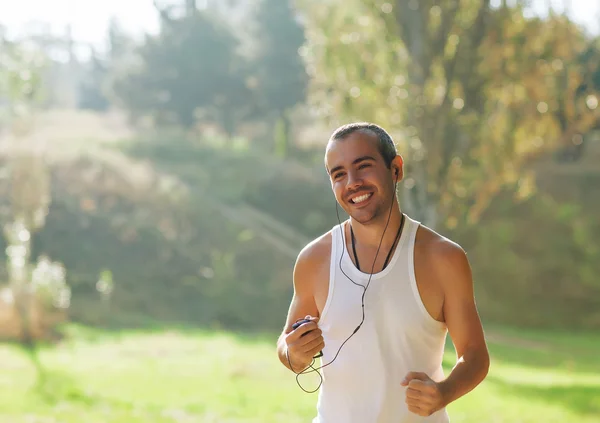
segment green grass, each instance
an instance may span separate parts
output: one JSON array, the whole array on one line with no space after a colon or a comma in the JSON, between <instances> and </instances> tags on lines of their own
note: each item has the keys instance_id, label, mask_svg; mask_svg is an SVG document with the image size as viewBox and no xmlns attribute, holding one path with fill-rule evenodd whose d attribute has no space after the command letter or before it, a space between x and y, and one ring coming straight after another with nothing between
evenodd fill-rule
<instances>
[{"instance_id":1,"label":"green grass","mask_svg":"<svg viewBox=\"0 0 600 423\"><path fill-rule=\"evenodd\" d=\"M0 344L0 422L127 423L199 422L204 423L282 423L311 422L318 394L306 394L298 387L294 376L277 361L274 350L274 335L238 335L222 332L213 333L185 330L109 333L71 326L67 341L53 347L41 348L39 358L44 371L40 380L33 363L19 346ZM492 364L489 376L481 386L449 407L452 422L484 422L537 423L568 422L597 423L600 410L600 337L591 335L527 333L527 340L520 331L505 330L501 341L490 342ZM450 343L444 364L448 369L455 362ZM300 381L308 390L316 380L307 377Z\"/></svg>"}]
</instances>

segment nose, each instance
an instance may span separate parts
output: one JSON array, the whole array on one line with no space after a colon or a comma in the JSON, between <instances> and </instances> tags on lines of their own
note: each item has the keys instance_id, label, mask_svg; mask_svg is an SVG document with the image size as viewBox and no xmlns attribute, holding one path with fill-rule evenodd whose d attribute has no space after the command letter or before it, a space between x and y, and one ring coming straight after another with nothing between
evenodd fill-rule
<instances>
[{"instance_id":1,"label":"nose","mask_svg":"<svg viewBox=\"0 0 600 423\"><path fill-rule=\"evenodd\" d=\"M361 185L362 185L362 180L357 173L353 171L348 172L346 188L350 190L353 190L357 188Z\"/></svg>"}]
</instances>

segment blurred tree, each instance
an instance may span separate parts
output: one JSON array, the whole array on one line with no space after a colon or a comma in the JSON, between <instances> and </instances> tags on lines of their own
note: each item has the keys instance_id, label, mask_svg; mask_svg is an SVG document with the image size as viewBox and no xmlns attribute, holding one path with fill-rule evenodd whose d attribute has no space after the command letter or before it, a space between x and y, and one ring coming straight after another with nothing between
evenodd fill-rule
<instances>
[{"instance_id":1,"label":"blurred tree","mask_svg":"<svg viewBox=\"0 0 600 423\"><path fill-rule=\"evenodd\" d=\"M574 59L574 63L564 63L562 84L564 88L557 93L557 107L555 111L557 119L566 135L562 147L556 153L556 158L561 162L578 161L582 156L588 128L600 128L600 116L596 113L587 113L588 109L593 110L597 109L598 95L600 91L600 36L590 42L585 42L585 47L579 55ZM577 127L573 128L570 133L566 132L568 128L568 124L574 120L578 121L583 109L583 122ZM569 90L568 83L578 84L575 90Z\"/></svg>"},{"instance_id":2,"label":"blurred tree","mask_svg":"<svg viewBox=\"0 0 600 423\"><path fill-rule=\"evenodd\" d=\"M0 125L7 126L10 132L17 136L24 134L31 128L31 119L34 111L42 102L45 94L42 84L41 76L47 63L46 57L41 53L39 49L33 46L26 47L15 41L11 41L0 36Z\"/></svg>"},{"instance_id":3,"label":"blurred tree","mask_svg":"<svg viewBox=\"0 0 600 423\"><path fill-rule=\"evenodd\" d=\"M32 235L44 227L51 199L51 175L43 144L31 136L33 120L43 98L42 81L41 76L47 59L42 50L34 43L24 43L0 39L0 99L3 104L3 113L8 129L4 143L5 164L8 175L7 188L4 196L7 204L2 211L2 224L6 246L6 269L8 288L4 289L3 295L11 300L3 302L2 307L12 307L16 312L14 321L9 322L9 329L16 329L14 333L2 333L3 337L16 338L31 354L38 365L34 341L52 334L56 324L64 320L64 310L70 305L70 289L66 282L62 264L52 262L47 258L39 257L36 265L32 252Z\"/></svg>"},{"instance_id":4,"label":"blurred tree","mask_svg":"<svg viewBox=\"0 0 600 423\"><path fill-rule=\"evenodd\" d=\"M190 127L199 121L209 121L218 123L231 136L251 108L252 98L246 83L246 65L236 52L238 41L222 21L207 11L200 11L196 14L178 19L164 17L161 33L155 37L147 36L145 44L139 47L137 66L131 66L113 82L113 90L124 106L138 115L150 113L159 121L175 123Z\"/></svg>"},{"instance_id":5,"label":"blurred tree","mask_svg":"<svg viewBox=\"0 0 600 423\"><path fill-rule=\"evenodd\" d=\"M106 38L107 42L107 53L102 63L106 68L104 79L101 83L103 91L110 105L115 104L123 106L124 102L121 99L121 95L114 90L119 87L118 82L127 76L131 69L137 69L138 65L136 53L137 45L130 35L126 32L119 21L113 16L109 22ZM134 110L129 109L130 114L135 120L138 116Z\"/></svg>"},{"instance_id":6,"label":"blurred tree","mask_svg":"<svg viewBox=\"0 0 600 423\"><path fill-rule=\"evenodd\" d=\"M257 6L254 16L254 35L257 45L257 53L255 57L257 73L257 94L260 99L261 116L266 116L269 121L276 146L275 151L282 155L286 155L291 144L291 123L289 113L293 107L305 100L308 82L308 77L299 50L305 42L304 29L291 5L289 0L261 0Z\"/></svg>"},{"instance_id":7,"label":"blurred tree","mask_svg":"<svg viewBox=\"0 0 600 423\"><path fill-rule=\"evenodd\" d=\"M109 56L110 62L119 62L131 54L134 47L135 46L133 41L116 18L112 17L109 22L108 31L107 35Z\"/></svg>"},{"instance_id":8,"label":"blurred tree","mask_svg":"<svg viewBox=\"0 0 600 423\"><path fill-rule=\"evenodd\" d=\"M110 105L109 99L107 97L104 90L105 84L110 70L109 65L93 48L91 55L86 67L86 71L79 86L78 106L84 109L88 109L100 111L104 111L108 109Z\"/></svg>"},{"instance_id":9,"label":"blurred tree","mask_svg":"<svg viewBox=\"0 0 600 423\"><path fill-rule=\"evenodd\" d=\"M533 173L525 171L527 164L540 152L571 136L575 130L585 131L597 110L592 110L573 95L588 74L577 59L585 49L588 41L573 23L561 15L552 15L546 20L524 17L525 0L509 7L505 1L497 8L490 7L490 0L457 1L375 0L328 1L318 4L305 0L296 1L307 17L309 42L302 52L313 80L312 98L323 115L338 124L352 120L370 120L387 127L399 142L401 153L407 160L402 196L403 207L431 226L445 225L451 228L461 224L474 224L502 187L511 186L519 199L533 192ZM561 127L556 113L565 113L569 126Z\"/></svg>"}]
</instances>

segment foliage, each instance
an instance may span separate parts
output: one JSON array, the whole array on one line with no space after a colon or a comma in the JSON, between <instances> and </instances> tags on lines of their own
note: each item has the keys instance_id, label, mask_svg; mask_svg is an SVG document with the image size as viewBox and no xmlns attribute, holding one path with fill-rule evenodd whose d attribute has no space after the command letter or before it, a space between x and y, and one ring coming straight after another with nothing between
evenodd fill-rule
<instances>
[{"instance_id":1,"label":"foliage","mask_svg":"<svg viewBox=\"0 0 600 423\"><path fill-rule=\"evenodd\" d=\"M33 109L42 101L45 93L42 85L41 72L46 64L46 56L35 46L27 46L19 42L7 40L0 35L0 128L5 125L17 136L26 132L30 126Z\"/></svg>"},{"instance_id":2,"label":"foliage","mask_svg":"<svg viewBox=\"0 0 600 423\"><path fill-rule=\"evenodd\" d=\"M294 106L305 102L308 78L302 59L298 52L305 42L304 29L291 5L291 0L260 0L253 19L254 36L258 51L253 58L257 83L255 89L260 100L259 106L262 115L271 122L276 121L275 125L269 125L276 128L274 135L276 146L276 151L285 158L291 143L291 124L289 113Z\"/></svg>"},{"instance_id":3,"label":"foliage","mask_svg":"<svg viewBox=\"0 0 600 423\"><path fill-rule=\"evenodd\" d=\"M330 121L368 120L380 123L394 135L406 160L406 178L403 185L403 206L430 226L444 228L475 224L495 196L507 186L518 187L514 198L526 198L533 190L533 174L525 171L527 164L540 152L570 140L574 135L585 132L598 121L599 108L593 106L598 90L586 84L593 72L590 60L582 61L582 53L589 53L590 41L566 17L553 15L549 19L525 18L523 1L509 7L505 1L500 8L491 8L489 0L427 2L407 0L334 1L320 3L298 0L297 4L308 17L307 44L303 51L312 79L312 101ZM579 89L587 86L585 96Z\"/></svg>"},{"instance_id":4,"label":"foliage","mask_svg":"<svg viewBox=\"0 0 600 423\"><path fill-rule=\"evenodd\" d=\"M94 51L93 51L87 67L88 68L84 74L84 78L79 87L79 102L78 107L82 109L87 109L101 111L105 111L111 106L105 91L105 84L107 80L109 71L108 66L102 58Z\"/></svg>"},{"instance_id":5,"label":"foliage","mask_svg":"<svg viewBox=\"0 0 600 423\"><path fill-rule=\"evenodd\" d=\"M600 271L600 226L592 211L575 204L558 202L546 193L537 193L521 204L512 204L509 194L505 192L494 201L490 209L481 219L480 225L473 228L467 233L457 235L462 241L473 265L479 306L486 319L513 325L559 328L600 327L600 287L597 276Z\"/></svg>"},{"instance_id":6,"label":"foliage","mask_svg":"<svg viewBox=\"0 0 600 423\"><path fill-rule=\"evenodd\" d=\"M34 290L38 295L44 306L50 309L56 308L59 309L68 309L71 298L71 291L69 286L66 282L66 271L62 263L51 261L48 257L41 255L38 259L31 273L31 283Z\"/></svg>"},{"instance_id":7,"label":"foliage","mask_svg":"<svg viewBox=\"0 0 600 423\"><path fill-rule=\"evenodd\" d=\"M283 161L254 149L211 147L158 133L152 137L121 146L130 159L95 153L55 165L52 174L52 202L45 227L34 236L32 258L45 254L64 263L72 291L71 317L77 321L101 325L137 325L150 318L168 322L179 321L234 327L278 329L285 314L291 293L291 272L295 256L305 243L336 225L335 203L323 167L306 168L290 160ZM482 216L478 225L442 232L463 245L472 260L481 312L486 322L509 322L523 326L579 327L598 328L598 256L600 232L594 212L598 206L593 181L557 184L551 179L525 201L513 202L513 186L501 193ZM265 240L263 236L275 224L287 227L290 235L271 233L290 238L291 255ZM264 213L271 226L255 226L249 217L248 205ZM99 280L112 281L110 304L104 298ZM1 210L7 206L9 184L0 183ZM576 192L579 186L587 201L574 194L565 199L558 194Z\"/></svg>"},{"instance_id":8,"label":"foliage","mask_svg":"<svg viewBox=\"0 0 600 423\"><path fill-rule=\"evenodd\" d=\"M68 270L68 282L72 291L70 314L73 320L94 324L126 325L135 324L148 317L174 322L185 321L203 324L217 323L233 327L245 325L248 313L254 315L263 327L280 323L269 320L272 314L284 315L290 286L280 282L288 278L289 258L274 253L251 232L224 218L218 211L207 208L209 204L194 185L189 192L167 177L144 175L142 170L129 164L123 165L94 156L93 160L84 156L73 162L63 162L52 170L52 201L45 226L32 239L32 258L47 255L61 261ZM109 308L103 298L103 286L113 284ZM280 261L280 266L265 266L266 261ZM5 192L9 186L0 183L0 192Z\"/></svg>"},{"instance_id":9,"label":"foliage","mask_svg":"<svg viewBox=\"0 0 600 423\"><path fill-rule=\"evenodd\" d=\"M4 295L11 300L5 300L2 305L5 319L2 337L18 340L28 349L35 361L35 340L47 336L62 319L62 312L70 305L70 287L65 280L64 269L61 263L51 261L45 257L38 259L36 264L31 262L31 236L44 225L46 213L50 202L48 172L40 146L30 139L34 116L43 97L41 74L45 64L45 55L36 45L0 39L0 97L6 107L4 118L9 129L3 141L8 160L4 168L2 209L0 213L6 245L5 278L2 282Z\"/></svg>"},{"instance_id":10,"label":"foliage","mask_svg":"<svg viewBox=\"0 0 600 423\"><path fill-rule=\"evenodd\" d=\"M598 273L600 231L593 212L599 205L592 201L576 207L577 196L569 200L560 198L559 193L546 190L534 192L527 200L515 202L513 198L514 187L508 187L497 196L477 225L459 227L441 232L461 244L468 252L473 266L481 311L487 321L508 322L524 326L573 327L598 327L600 287L594 275ZM323 169L305 169L304 173L292 162L279 162L263 154L255 154L253 150L236 151L169 142L147 142L133 145L129 151L135 157L152 160L161 171L178 174L191 186L199 186L206 204L212 197L226 202L235 209L244 210L244 204L249 204L266 213L270 218L288 226L307 241L318 236L337 224L336 205ZM282 288L280 301L286 305L291 267L291 261L274 264L271 260L257 256L253 260L264 260L262 267L275 266L283 276L280 281ZM582 183L572 180L559 190L574 192ZM516 315L511 305L519 306L524 310ZM295 248L299 251L303 244L298 242ZM346 216L340 210L340 220ZM564 215L571 208L573 213Z\"/></svg>"},{"instance_id":11,"label":"foliage","mask_svg":"<svg viewBox=\"0 0 600 423\"><path fill-rule=\"evenodd\" d=\"M266 154L253 148L240 150L234 150L227 148L214 148L204 145L193 144L179 139L163 140L158 136L156 140L146 139L142 142L131 144L126 151L137 159L150 160L158 169L171 174L176 174L191 186L203 187L206 192L218 199L234 205L243 201L269 214L305 236L317 236L331 228L337 221L336 206L323 164L316 167L307 167L290 159L282 160L271 154ZM344 219L344 212L340 208L340 218ZM307 204L311 205L307 211Z\"/></svg>"},{"instance_id":12,"label":"foliage","mask_svg":"<svg viewBox=\"0 0 600 423\"><path fill-rule=\"evenodd\" d=\"M298 51L305 41L303 27L288 1L261 0L244 12L244 21L248 23L242 27L227 16L228 11L243 9L235 0L227 4L209 5L201 10L196 10L193 1L188 3L158 2L154 3L161 17L161 30L156 36L149 36L135 47L116 22L112 22L109 30L110 54L104 59L109 71L105 77L112 100L128 111L133 119L149 117L159 126L175 125L202 130L215 127L223 131L228 138L239 135L243 126L258 128L269 147L285 156L292 145L292 112L295 106L304 103L308 78Z\"/></svg>"},{"instance_id":13,"label":"foliage","mask_svg":"<svg viewBox=\"0 0 600 423\"><path fill-rule=\"evenodd\" d=\"M240 120L245 117L252 103L246 83L245 64L237 54L238 41L219 18L207 11L163 22L161 33L156 36L147 36L144 44L139 47L137 54L139 64L123 70L123 74L113 82L113 90L125 106L138 114L150 113L160 122L175 123L189 127L198 121L218 124L229 134L234 133Z\"/></svg>"}]
</instances>

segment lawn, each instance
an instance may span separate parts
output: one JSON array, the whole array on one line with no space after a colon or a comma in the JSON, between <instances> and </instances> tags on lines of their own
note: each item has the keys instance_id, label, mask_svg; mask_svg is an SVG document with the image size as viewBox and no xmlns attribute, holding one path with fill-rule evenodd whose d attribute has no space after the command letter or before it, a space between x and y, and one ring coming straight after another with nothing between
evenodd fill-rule
<instances>
[{"instance_id":1,"label":"lawn","mask_svg":"<svg viewBox=\"0 0 600 423\"><path fill-rule=\"evenodd\" d=\"M242 336L229 333L176 330L110 333L70 326L68 339L57 346L41 348L39 358L43 372L40 378L32 361L20 348L13 345L0 345L0 423L142 423L176 422L221 423L310 423L318 394L306 394L298 387L294 376L280 365L275 356L273 335ZM567 422L590 423L600 421L600 336L530 332L500 329L490 335L492 366L488 379L472 393L449 407L452 422L563 423ZM450 344L444 365L450 368L454 359ZM300 382L309 390L311 380L307 377Z\"/></svg>"}]
</instances>

